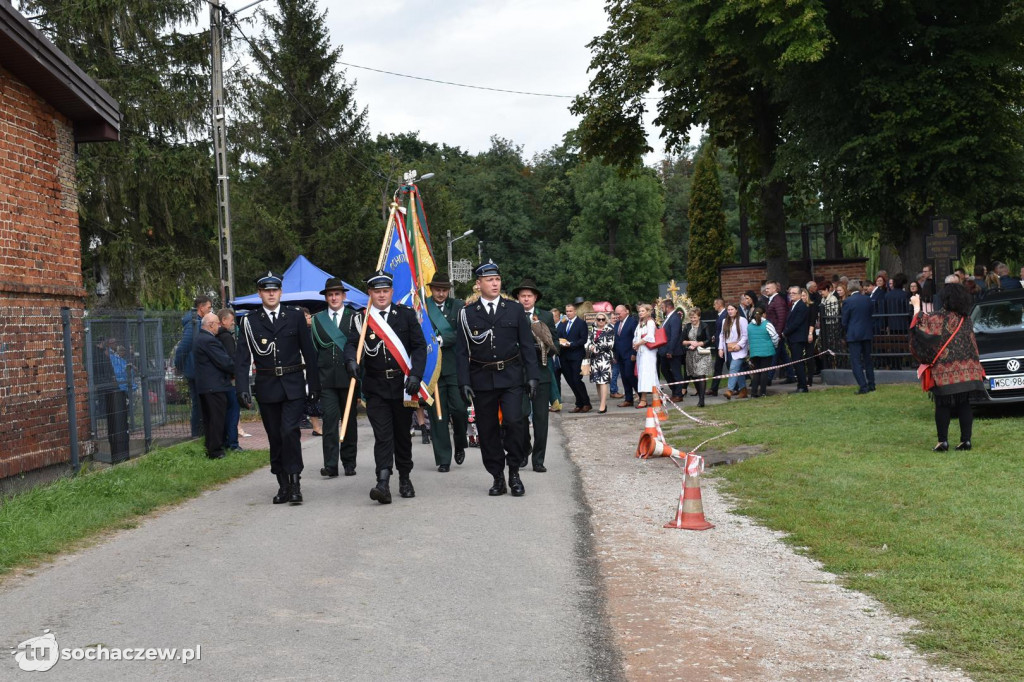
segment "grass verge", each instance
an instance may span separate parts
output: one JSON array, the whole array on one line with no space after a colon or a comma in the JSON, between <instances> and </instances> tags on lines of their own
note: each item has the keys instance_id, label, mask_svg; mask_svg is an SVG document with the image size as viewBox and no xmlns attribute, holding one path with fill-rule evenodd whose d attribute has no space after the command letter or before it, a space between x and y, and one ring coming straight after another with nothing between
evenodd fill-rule
<instances>
[{"instance_id":1,"label":"grass verge","mask_svg":"<svg viewBox=\"0 0 1024 682\"><path fill-rule=\"evenodd\" d=\"M720 405L707 410L714 419L733 421L741 430L709 445L717 449L744 444L763 444L771 453L712 472L723 480L723 490L739 499L739 511L788 534L788 542L822 562L826 570L838 574L848 587L873 595L898 614L916 619L922 626L911 642L945 664L960 667L979 680L1024 680L1024 466L1020 409L990 414L975 420L972 452L932 453L935 437L933 405L917 386L884 386L868 396L855 395L851 387ZM682 449L723 431L720 427L667 431L667 441ZM949 438L952 444L958 443L959 429L954 420Z\"/></svg>"},{"instance_id":2,"label":"grass verge","mask_svg":"<svg viewBox=\"0 0 1024 682\"><path fill-rule=\"evenodd\" d=\"M221 461L207 459L202 444L192 442L154 451L139 459L104 470L85 473L30 490L5 500L0 508L0 576L21 566L32 565L73 547L103 531L134 526L139 517L158 509L196 496L206 489L251 472L268 464L266 450L249 450L231 453Z\"/></svg>"}]
</instances>

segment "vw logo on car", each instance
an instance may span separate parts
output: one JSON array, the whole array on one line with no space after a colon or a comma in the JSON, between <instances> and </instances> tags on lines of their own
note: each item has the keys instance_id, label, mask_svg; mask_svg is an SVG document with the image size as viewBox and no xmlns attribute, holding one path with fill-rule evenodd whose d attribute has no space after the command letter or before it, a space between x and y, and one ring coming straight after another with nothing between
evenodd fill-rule
<instances>
[{"instance_id":1,"label":"vw logo on car","mask_svg":"<svg viewBox=\"0 0 1024 682\"><path fill-rule=\"evenodd\" d=\"M1021 364L1019 360L1014 358L1009 360L1006 364L1006 368L1009 372L1014 373L1020 370Z\"/></svg>"}]
</instances>

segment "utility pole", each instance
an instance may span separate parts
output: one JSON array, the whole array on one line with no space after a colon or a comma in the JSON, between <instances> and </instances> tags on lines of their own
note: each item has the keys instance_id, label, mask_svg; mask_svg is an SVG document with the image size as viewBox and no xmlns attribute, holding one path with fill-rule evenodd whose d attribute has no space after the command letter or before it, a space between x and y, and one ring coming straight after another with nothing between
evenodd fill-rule
<instances>
[{"instance_id":1,"label":"utility pole","mask_svg":"<svg viewBox=\"0 0 1024 682\"><path fill-rule=\"evenodd\" d=\"M235 286L233 266L229 195L229 183L226 132L226 113L224 105L222 48L223 34L223 17L221 0L209 0L210 8L210 23L212 66L212 124L214 151L216 163L218 237L220 264L220 289L222 304L226 306L229 300L235 296Z\"/></svg>"}]
</instances>

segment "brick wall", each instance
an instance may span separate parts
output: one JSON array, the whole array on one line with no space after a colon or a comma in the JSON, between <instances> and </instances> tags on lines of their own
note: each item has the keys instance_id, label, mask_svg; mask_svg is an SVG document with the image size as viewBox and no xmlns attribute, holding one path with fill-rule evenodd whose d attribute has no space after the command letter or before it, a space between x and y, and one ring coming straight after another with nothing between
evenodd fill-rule
<instances>
[{"instance_id":1,"label":"brick wall","mask_svg":"<svg viewBox=\"0 0 1024 682\"><path fill-rule=\"evenodd\" d=\"M70 459L62 329L60 307L71 308L73 348L79 425L78 438L84 448L88 440L88 401L83 349L84 290L82 284L75 179L73 131L69 121L8 72L0 68L0 426L0 479Z\"/></svg>"},{"instance_id":2,"label":"brick wall","mask_svg":"<svg viewBox=\"0 0 1024 682\"><path fill-rule=\"evenodd\" d=\"M740 295L747 290L760 291L761 282L766 278L766 271L764 262L745 265L729 265L720 267L720 282L723 299L729 302L738 302ZM851 279L858 278L864 280L866 268L866 259L843 259L839 260L814 260L814 277L831 279L833 274L844 275ZM812 278L809 263L805 261L791 261L789 265L789 283L803 286Z\"/></svg>"}]
</instances>

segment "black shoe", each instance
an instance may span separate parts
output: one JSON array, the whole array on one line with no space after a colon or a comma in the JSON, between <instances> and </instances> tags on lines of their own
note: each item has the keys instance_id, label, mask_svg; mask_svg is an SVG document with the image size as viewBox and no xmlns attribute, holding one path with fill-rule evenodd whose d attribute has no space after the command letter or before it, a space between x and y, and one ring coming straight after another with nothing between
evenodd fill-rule
<instances>
[{"instance_id":1,"label":"black shoe","mask_svg":"<svg viewBox=\"0 0 1024 682\"><path fill-rule=\"evenodd\" d=\"M415 491L410 478L407 476L404 477L400 475L399 493L402 498L415 498Z\"/></svg>"},{"instance_id":2,"label":"black shoe","mask_svg":"<svg viewBox=\"0 0 1024 682\"><path fill-rule=\"evenodd\" d=\"M717 397L718 395L718 391L719 390L715 389L707 392L706 396Z\"/></svg>"},{"instance_id":3,"label":"black shoe","mask_svg":"<svg viewBox=\"0 0 1024 682\"><path fill-rule=\"evenodd\" d=\"M948 442L942 441L937 444L932 450L935 452L944 452L948 451Z\"/></svg>"},{"instance_id":4,"label":"black shoe","mask_svg":"<svg viewBox=\"0 0 1024 682\"><path fill-rule=\"evenodd\" d=\"M698 403L698 407L702 408L706 406L705 405L704 397L699 397Z\"/></svg>"},{"instance_id":5,"label":"black shoe","mask_svg":"<svg viewBox=\"0 0 1024 682\"><path fill-rule=\"evenodd\" d=\"M226 456L224 452L219 452L219 453L211 455L207 455L207 458L210 459L214 460L218 459L222 459Z\"/></svg>"},{"instance_id":6,"label":"black shoe","mask_svg":"<svg viewBox=\"0 0 1024 682\"><path fill-rule=\"evenodd\" d=\"M330 478L339 476L339 472L337 467L329 468L331 467L322 467L320 471L321 476L327 477L331 477Z\"/></svg>"},{"instance_id":7,"label":"black shoe","mask_svg":"<svg viewBox=\"0 0 1024 682\"><path fill-rule=\"evenodd\" d=\"M235 452L245 451L245 449L238 445L233 445L235 446L230 446L226 449Z\"/></svg>"},{"instance_id":8,"label":"black shoe","mask_svg":"<svg viewBox=\"0 0 1024 682\"><path fill-rule=\"evenodd\" d=\"M303 419L303 420L300 424L300 429L312 429L312 423L307 419Z\"/></svg>"},{"instance_id":9,"label":"black shoe","mask_svg":"<svg viewBox=\"0 0 1024 682\"><path fill-rule=\"evenodd\" d=\"M799 388L799 387L795 389L794 388L793 393L808 393L809 389L807 387Z\"/></svg>"},{"instance_id":10,"label":"black shoe","mask_svg":"<svg viewBox=\"0 0 1024 682\"><path fill-rule=\"evenodd\" d=\"M370 491L370 498L382 504L391 504L392 498L389 485L390 471L386 470L382 470L378 475L377 485Z\"/></svg>"},{"instance_id":11,"label":"black shoe","mask_svg":"<svg viewBox=\"0 0 1024 682\"><path fill-rule=\"evenodd\" d=\"M422 444L430 444L431 440L430 431L427 429L423 429L422 434Z\"/></svg>"},{"instance_id":12,"label":"black shoe","mask_svg":"<svg viewBox=\"0 0 1024 682\"><path fill-rule=\"evenodd\" d=\"M465 460L465 450L460 448L455 450L454 457L455 463L458 465L462 465Z\"/></svg>"},{"instance_id":13,"label":"black shoe","mask_svg":"<svg viewBox=\"0 0 1024 682\"><path fill-rule=\"evenodd\" d=\"M512 496L517 497L523 496L525 493L525 489L519 475L518 470L510 470L509 475L509 488Z\"/></svg>"},{"instance_id":14,"label":"black shoe","mask_svg":"<svg viewBox=\"0 0 1024 682\"><path fill-rule=\"evenodd\" d=\"M437 467L437 471L441 473L447 473L451 470L449 465L440 465Z\"/></svg>"},{"instance_id":15,"label":"black shoe","mask_svg":"<svg viewBox=\"0 0 1024 682\"><path fill-rule=\"evenodd\" d=\"M547 472L547 471L546 467L542 464L534 464L533 468L533 472L534 471L538 473L543 473Z\"/></svg>"},{"instance_id":16,"label":"black shoe","mask_svg":"<svg viewBox=\"0 0 1024 682\"><path fill-rule=\"evenodd\" d=\"M964 441L955 447L955 450L960 451L968 451L972 449L971 441Z\"/></svg>"},{"instance_id":17,"label":"black shoe","mask_svg":"<svg viewBox=\"0 0 1024 682\"><path fill-rule=\"evenodd\" d=\"M288 501L289 493L289 489L287 476L284 474L278 474L276 475L279 485L279 489L273 500L273 504L281 504Z\"/></svg>"},{"instance_id":18,"label":"black shoe","mask_svg":"<svg viewBox=\"0 0 1024 682\"><path fill-rule=\"evenodd\" d=\"M859 388L856 392L857 395L860 395L869 393L870 391L869 389L865 387L866 388Z\"/></svg>"},{"instance_id":19,"label":"black shoe","mask_svg":"<svg viewBox=\"0 0 1024 682\"><path fill-rule=\"evenodd\" d=\"M356 475L356 471L354 467L345 467L344 470L344 475L347 476L354 476Z\"/></svg>"},{"instance_id":20,"label":"black shoe","mask_svg":"<svg viewBox=\"0 0 1024 682\"><path fill-rule=\"evenodd\" d=\"M508 490L505 482L504 475L494 477L493 486L488 491L488 496L498 496L506 494Z\"/></svg>"},{"instance_id":21,"label":"black shoe","mask_svg":"<svg viewBox=\"0 0 1024 682\"><path fill-rule=\"evenodd\" d=\"M300 474L287 474L288 490L288 502L293 505L301 504L303 500L300 487Z\"/></svg>"},{"instance_id":22,"label":"black shoe","mask_svg":"<svg viewBox=\"0 0 1024 682\"><path fill-rule=\"evenodd\" d=\"M876 387L874 386L869 386L868 389L869 392L874 392L876 389Z\"/></svg>"}]
</instances>

